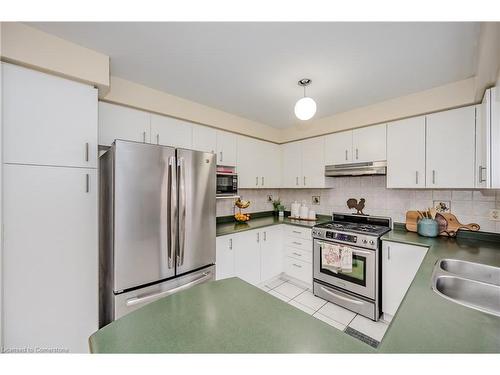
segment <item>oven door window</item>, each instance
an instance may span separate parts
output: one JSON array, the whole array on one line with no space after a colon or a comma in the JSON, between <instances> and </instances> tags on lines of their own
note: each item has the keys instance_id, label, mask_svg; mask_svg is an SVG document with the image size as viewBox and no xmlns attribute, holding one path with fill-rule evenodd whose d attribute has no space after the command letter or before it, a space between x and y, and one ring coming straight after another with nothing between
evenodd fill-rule
<instances>
[{"instance_id":1,"label":"oven door window","mask_svg":"<svg viewBox=\"0 0 500 375\"><path fill-rule=\"evenodd\" d=\"M324 274L348 281L362 286L366 286L366 269L367 261L366 257L361 255L357 255L353 253L352 268L352 272L343 272L341 271L335 272L326 267L323 267L322 261L320 256L320 272Z\"/></svg>"}]
</instances>

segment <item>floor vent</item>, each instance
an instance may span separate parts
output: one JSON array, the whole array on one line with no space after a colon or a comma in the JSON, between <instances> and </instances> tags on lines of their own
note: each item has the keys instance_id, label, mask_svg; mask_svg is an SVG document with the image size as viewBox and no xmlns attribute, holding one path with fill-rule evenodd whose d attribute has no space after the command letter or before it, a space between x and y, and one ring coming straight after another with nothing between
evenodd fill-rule
<instances>
[{"instance_id":1,"label":"floor vent","mask_svg":"<svg viewBox=\"0 0 500 375\"><path fill-rule=\"evenodd\" d=\"M350 327L347 327L344 332L353 337L373 347L373 348L377 348L380 343L380 342Z\"/></svg>"}]
</instances>

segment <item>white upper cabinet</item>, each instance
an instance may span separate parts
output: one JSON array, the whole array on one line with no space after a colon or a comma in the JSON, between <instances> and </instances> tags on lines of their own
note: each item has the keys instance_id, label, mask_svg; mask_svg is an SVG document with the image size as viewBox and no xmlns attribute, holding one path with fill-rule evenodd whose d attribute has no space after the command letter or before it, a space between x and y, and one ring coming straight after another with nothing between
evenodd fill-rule
<instances>
[{"instance_id":1,"label":"white upper cabinet","mask_svg":"<svg viewBox=\"0 0 500 375\"><path fill-rule=\"evenodd\" d=\"M500 92L498 87L493 87L495 88L490 89L491 96L490 97L490 112L491 134L491 181L491 187L496 189L500 189Z\"/></svg>"},{"instance_id":2,"label":"white upper cabinet","mask_svg":"<svg viewBox=\"0 0 500 375\"><path fill-rule=\"evenodd\" d=\"M216 137L217 147L217 165L230 166L237 166L237 135L227 132L221 131L217 131Z\"/></svg>"},{"instance_id":3,"label":"white upper cabinet","mask_svg":"<svg viewBox=\"0 0 500 375\"><path fill-rule=\"evenodd\" d=\"M192 149L199 151L215 153L217 148L216 137L216 130L209 127L193 124L192 127L192 134L193 138L192 143Z\"/></svg>"},{"instance_id":4,"label":"white upper cabinet","mask_svg":"<svg viewBox=\"0 0 500 375\"><path fill-rule=\"evenodd\" d=\"M386 124L381 124L379 125L370 126L353 130L352 142L353 162L364 162L381 161L386 160Z\"/></svg>"},{"instance_id":5,"label":"white upper cabinet","mask_svg":"<svg viewBox=\"0 0 500 375\"><path fill-rule=\"evenodd\" d=\"M426 131L425 116L423 116L392 122L387 125L387 188L425 188L425 148L425 136Z\"/></svg>"},{"instance_id":6,"label":"white upper cabinet","mask_svg":"<svg viewBox=\"0 0 500 375\"><path fill-rule=\"evenodd\" d=\"M170 117L151 114L151 143L174 147L189 149L192 149L192 123Z\"/></svg>"},{"instance_id":7,"label":"white upper cabinet","mask_svg":"<svg viewBox=\"0 0 500 375\"><path fill-rule=\"evenodd\" d=\"M300 142L292 142L282 145L283 168L282 169L282 184L284 188L298 188L302 187L301 183L302 173L302 148Z\"/></svg>"},{"instance_id":8,"label":"white upper cabinet","mask_svg":"<svg viewBox=\"0 0 500 375\"><path fill-rule=\"evenodd\" d=\"M90 86L58 77L9 64L2 63L3 85L2 99L3 113L3 162L11 163L97 168L97 108L98 104L97 90Z\"/></svg>"},{"instance_id":9,"label":"white upper cabinet","mask_svg":"<svg viewBox=\"0 0 500 375\"><path fill-rule=\"evenodd\" d=\"M238 184L239 188L277 188L281 186L281 152L278 145L268 142L262 141L247 137L239 136L238 139L237 158L238 162Z\"/></svg>"},{"instance_id":10,"label":"white upper cabinet","mask_svg":"<svg viewBox=\"0 0 500 375\"><path fill-rule=\"evenodd\" d=\"M326 187L325 174L325 158L324 154L325 150L325 137L317 137L301 141L302 153L301 151L302 159L302 178L300 182L303 188L317 188Z\"/></svg>"},{"instance_id":11,"label":"white upper cabinet","mask_svg":"<svg viewBox=\"0 0 500 375\"><path fill-rule=\"evenodd\" d=\"M335 133L325 136L325 165L334 165L350 163L352 162L352 141L353 131L345 131L343 132Z\"/></svg>"},{"instance_id":12,"label":"white upper cabinet","mask_svg":"<svg viewBox=\"0 0 500 375\"><path fill-rule=\"evenodd\" d=\"M475 162L475 106L470 106L428 115L426 130L427 140L426 144L427 148L426 153L426 175L427 187L436 188L474 188ZM409 144L412 140L408 139Z\"/></svg>"},{"instance_id":13,"label":"white upper cabinet","mask_svg":"<svg viewBox=\"0 0 500 375\"><path fill-rule=\"evenodd\" d=\"M118 105L103 102L99 102L99 145L109 146L117 139L139 142L150 142L150 113Z\"/></svg>"}]
</instances>

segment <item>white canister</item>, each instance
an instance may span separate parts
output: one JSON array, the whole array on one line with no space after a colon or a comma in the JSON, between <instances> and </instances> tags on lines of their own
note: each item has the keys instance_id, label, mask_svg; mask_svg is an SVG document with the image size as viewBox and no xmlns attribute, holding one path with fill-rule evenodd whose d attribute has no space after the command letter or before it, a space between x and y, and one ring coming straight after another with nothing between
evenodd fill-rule
<instances>
[{"instance_id":1,"label":"white canister","mask_svg":"<svg viewBox=\"0 0 500 375\"><path fill-rule=\"evenodd\" d=\"M316 218L316 212L312 210L310 210L309 213L308 218L311 220L315 220Z\"/></svg>"},{"instance_id":2,"label":"white canister","mask_svg":"<svg viewBox=\"0 0 500 375\"><path fill-rule=\"evenodd\" d=\"M299 217L300 213L300 204L298 202L294 201L291 205L291 216L294 217Z\"/></svg>"},{"instance_id":3,"label":"white canister","mask_svg":"<svg viewBox=\"0 0 500 375\"><path fill-rule=\"evenodd\" d=\"M309 210L307 206L304 203L300 208L300 213L299 217L302 218L307 219L309 214Z\"/></svg>"}]
</instances>

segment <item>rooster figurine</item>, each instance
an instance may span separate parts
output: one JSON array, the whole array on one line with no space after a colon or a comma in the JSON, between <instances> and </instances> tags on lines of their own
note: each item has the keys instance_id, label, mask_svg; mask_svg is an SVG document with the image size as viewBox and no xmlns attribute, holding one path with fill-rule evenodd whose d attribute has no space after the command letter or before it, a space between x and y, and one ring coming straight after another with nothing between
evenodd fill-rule
<instances>
[{"instance_id":1,"label":"rooster figurine","mask_svg":"<svg viewBox=\"0 0 500 375\"><path fill-rule=\"evenodd\" d=\"M360 199L358 203L357 199L351 198L347 200L347 207L350 209L356 208L357 212L356 214L361 215L365 215L362 210L365 206L365 199L363 198Z\"/></svg>"}]
</instances>

